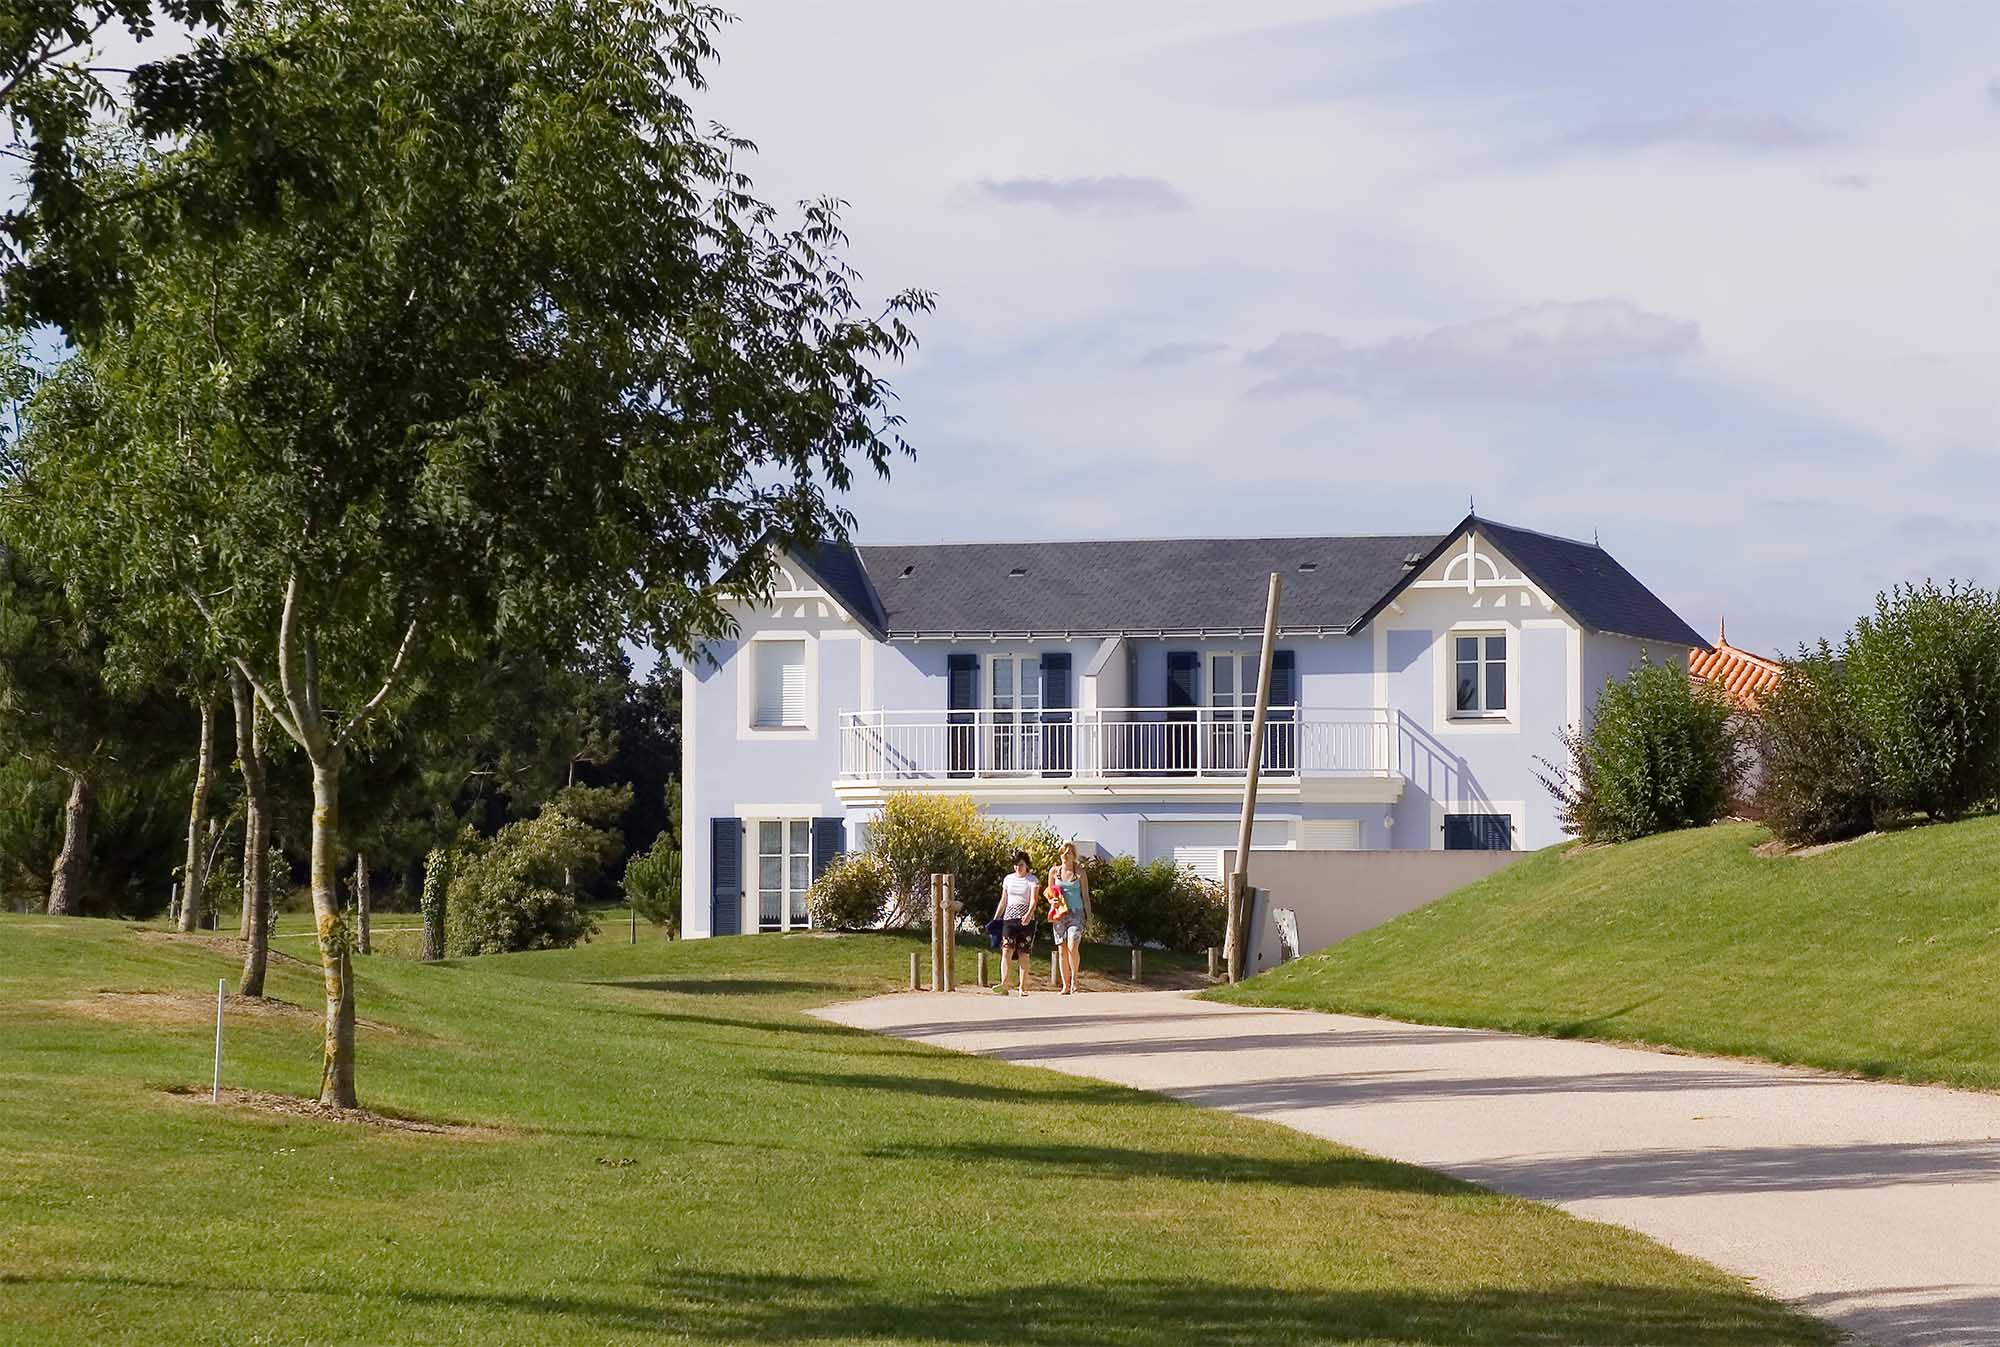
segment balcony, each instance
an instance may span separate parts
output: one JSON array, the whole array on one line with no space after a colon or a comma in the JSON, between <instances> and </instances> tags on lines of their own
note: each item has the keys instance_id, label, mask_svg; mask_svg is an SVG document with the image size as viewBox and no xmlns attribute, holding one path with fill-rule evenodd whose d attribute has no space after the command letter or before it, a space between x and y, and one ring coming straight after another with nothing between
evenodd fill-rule
<instances>
[{"instance_id":1,"label":"balcony","mask_svg":"<svg viewBox=\"0 0 2000 1347\"><path fill-rule=\"evenodd\" d=\"M852 799L893 790L936 788L1010 794L1228 795L1239 791L1254 750L1250 711L1236 708L1131 708L956 712L885 710L841 713L839 791ZM1394 799L1402 787L1392 717L1384 708L1334 709L1290 706L1270 708L1262 740L1261 780L1275 794L1330 799Z\"/></svg>"}]
</instances>

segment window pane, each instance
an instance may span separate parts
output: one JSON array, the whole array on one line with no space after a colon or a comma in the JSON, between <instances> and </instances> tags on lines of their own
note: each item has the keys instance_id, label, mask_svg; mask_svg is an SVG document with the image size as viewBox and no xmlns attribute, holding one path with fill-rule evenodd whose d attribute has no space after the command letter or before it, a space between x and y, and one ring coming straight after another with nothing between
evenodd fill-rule
<instances>
[{"instance_id":1,"label":"window pane","mask_svg":"<svg viewBox=\"0 0 2000 1347\"><path fill-rule=\"evenodd\" d=\"M1456 710L1462 712L1471 712L1479 709L1478 687L1478 665L1474 663L1458 665L1456 704Z\"/></svg>"},{"instance_id":2,"label":"window pane","mask_svg":"<svg viewBox=\"0 0 2000 1347\"><path fill-rule=\"evenodd\" d=\"M1490 663L1487 667L1486 698L1486 709L1494 711L1505 710L1507 705L1506 698L1506 669L1504 663Z\"/></svg>"},{"instance_id":3,"label":"window pane","mask_svg":"<svg viewBox=\"0 0 2000 1347\"><path fill-rule=\"evenodd\" d=\"M783 908L783 894L781 889L768 887L760 889L759 914L759 927L776 928L781 924Z\"/></svg>"},{"instance_id":4,"label":"window pane","mask_svg":"<svg viewBox=\"0 0 2000 1347\"><path fill-rule=\"evenodd\" d=\"M784 869L784 860L777 856L766 856L759 859L759 884L761 889L774 890L781 889L783 885Z\"/></svg>"},{"instance_id":5,"label":"window pane","mask_svg":"<svg viewBox=\"0 0 2000 1347\"><path fill-rule=\"evenodd\" d=\"M1488 636L1485 641L1486 649L1486 657L1488 661L1504 661L1506 654L1506 636Z\"/></svg>"},{"instance_id":6,"label":"window pane","mask_svg":"<svg viewBox=\"0 0 2000 1347\"><path fill-rule=\"evenodd\" d=\"M762 821L759 825L759 855L773 856L783 854L783 824L775 821Z\"/></svg>"},{"instance_id":7,"label":"window pane","mask_svg":"<svg viewBox=\"0 0 2000 1347\"><path fill-rule=\"evenodd\" d=\"M1229 705L1236 688L1236 657L1225 657L1212 660L1211 683L1212 702L1216 705Z\"/></svg>"},{"instance_id":8,"label":"window pane","mask_svg":"<svg viewBox=\"0 0 2000 1347\"><path fill-rule=\"evenodd\" d=\"M790 887L795 895L802 895L810 885L809 860L806 856L794 856L790 862Z\"/></svg>"},{"instance_id":9,"label":"window pane","mask_svg":"<svg viewBox=\"0 0 2000 1347\"><path fill-rule=\"evenodd\" d=\"M809 917L805 902L805 891L802 887L794 890L791 896L788 925L794 929L803 928L809 925Z\"/></svg>"},{"instance_id":10,"label":"window pane","mask_svg":"<svg viewBox=\"0 0 2000 1347\"><path fill-rule=\"evenodd\" d=\"M811 830L810 822L806 820L793 820L790 825L790 849L793 854L800 856L809 855Z\"/></svg>"},{"instance_id":11,"label":"window pane","mask_svg":"<svg viewBox=\"0 0 2000 1347\"><path fill-rule=\"evenodd\" d=\"M1014 686L1015 661L1011 658L1002 658L994 661L992 667L992 688L996 706L1002 704L1003 700L1011 698Z\"/></svg>"},{"instance_id":12,"label":"window pane","mask_svg":"<svg viewBox=\"0 0 2000 1347\"><path fill-rule=\"evenodd\" d=\"M1456 658L1460 663L1477 661L1479 657L1479 637L1461 637L1456 639Z\"/></svg>"}]
</instances>

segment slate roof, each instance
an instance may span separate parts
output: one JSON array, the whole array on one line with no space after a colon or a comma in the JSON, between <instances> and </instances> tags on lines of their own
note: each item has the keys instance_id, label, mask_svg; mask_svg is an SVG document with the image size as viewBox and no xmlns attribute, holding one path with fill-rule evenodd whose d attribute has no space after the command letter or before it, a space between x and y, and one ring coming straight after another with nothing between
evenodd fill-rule
<instances>
[{"instance_id":1,"label":"slate roof","mask_svg":"<svg viewBox=\"0 0 2000 1347\"><path fill-rule=\"evenodd\" d=\"M831 546L800 557L825 587L874 634L891 638L927 637L1260 634L1266 582L1272 570L1285 577L1280 630L1290 634L1341 634L1360 628L1469 528L1476 527L1570 614L1594 630L1705 649L1705 642L1601 548L1469 517L1450 533L1415 535Z\"/></svg>"}]
</instances>

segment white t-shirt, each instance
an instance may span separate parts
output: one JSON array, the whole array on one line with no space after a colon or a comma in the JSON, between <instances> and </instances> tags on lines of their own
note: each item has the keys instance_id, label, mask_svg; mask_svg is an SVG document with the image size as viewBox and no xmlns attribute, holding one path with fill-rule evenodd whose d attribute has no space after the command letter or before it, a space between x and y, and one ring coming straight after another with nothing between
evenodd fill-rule
<instances>
[{"instance_id":1,"label":"white t-shirt","mask_svg":"<svg viewBox=\"0 0 2000 1347\"><path fill-rule=\"evenodd\" d=\"M1009 873L1002 882L1005 901L1003 919L1020 920L1026 917L1033 903L1037 885L1034 875L1022 875Z\"/></svg>"}]
</instances>

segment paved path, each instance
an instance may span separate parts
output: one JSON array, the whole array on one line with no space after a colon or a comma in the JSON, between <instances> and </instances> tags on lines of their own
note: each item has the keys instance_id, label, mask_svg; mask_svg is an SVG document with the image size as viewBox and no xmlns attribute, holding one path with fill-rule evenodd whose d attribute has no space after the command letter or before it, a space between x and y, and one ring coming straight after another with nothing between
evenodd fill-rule
<instances>
[{"instance_id":1,"label":"paved path","mask_svg":"<svg viewBox=\"0 0 2000 1347\"><path fill-rule=\"evenodd\" d=\"M825 1018L935 1044L1143 1088L1264 1119L1641 1231L1675 1248L1741 1274L1879 1347L2000 1346L2000 1096L1855 1081L1803 1071L1607 1046L1308 1013L1221 1006L1170 992L1016 997L893 995L823 1010Z\"/></svg>"}]
</instances>

